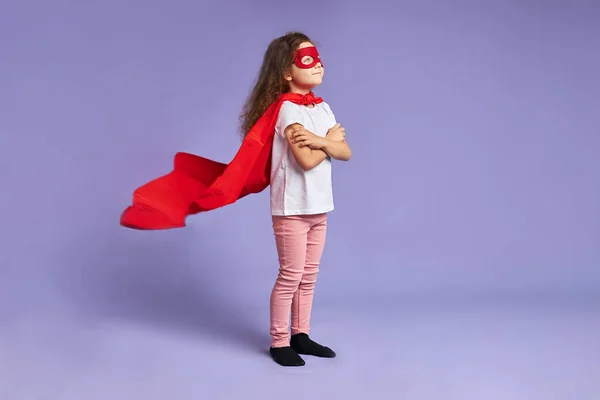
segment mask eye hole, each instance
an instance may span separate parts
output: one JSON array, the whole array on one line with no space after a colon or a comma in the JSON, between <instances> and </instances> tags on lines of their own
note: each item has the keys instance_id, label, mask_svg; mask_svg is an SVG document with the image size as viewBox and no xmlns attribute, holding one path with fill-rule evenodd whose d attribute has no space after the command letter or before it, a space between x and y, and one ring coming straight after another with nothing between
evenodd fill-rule
<instances>
[{"instance_id":1,"label":"mask eye hole","mask_svg":"<svg viewBox=\"0 0 600 400\"><path fill-rule=\"evenodd\" d=\"M301 62L305 65L310 65L312 62L313 64L314 58L311 56L306 56L302 58Z\"/></svg>"}]
</instances>

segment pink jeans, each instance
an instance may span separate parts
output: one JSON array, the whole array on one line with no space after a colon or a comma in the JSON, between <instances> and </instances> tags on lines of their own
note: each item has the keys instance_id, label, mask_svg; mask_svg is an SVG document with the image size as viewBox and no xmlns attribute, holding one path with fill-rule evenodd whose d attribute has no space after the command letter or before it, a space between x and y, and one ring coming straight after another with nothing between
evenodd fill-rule
<instances>
[{"instance_id":1,"label":"pink jeans","mask_svg":"<svg viewBox=\"0 0 600 400\"><path fill-rule=\"evenodd\" d=\"M272 337L271 347L280 347L289 346L290 335L289 330L291 313L291 334L304 333L309 334L311 312L315 285L317 278L321 256L325 245L327 222L327 214L315 215L279 216L272 216L273 226L280 266L277 279L271 294L270 305L270 333Z\"/></svg>"}]
</instances>

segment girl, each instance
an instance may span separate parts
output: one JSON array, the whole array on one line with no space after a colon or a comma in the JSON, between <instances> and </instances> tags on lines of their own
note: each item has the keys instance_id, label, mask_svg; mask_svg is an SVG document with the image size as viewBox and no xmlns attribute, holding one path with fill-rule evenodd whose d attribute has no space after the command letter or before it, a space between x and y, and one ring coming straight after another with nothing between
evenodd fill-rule
<instances>
[{"instance_id":1,"label":"girl","mask_svg":"<svg viewBox=\"0 0 600 400\"><path fill-rule=\"evenodd\" d=\"M317 50L310 38L301 33L293 32L273 40L267 50L255 85L245 105L241 118L241 130L245 135L271 104L284 93L296 93L308 97L307 105L284 101L279 110L272 147L270 187L270 209L279 262L279 272L270 297L270 333L272 337L270 353L275 362L283 366L301 366L305 364L300 354L331 358L336 356L334 351L311 340L309 336L311 312L315 285L326 237L327 213L334 209L332 190L331 159L348 161L352 153L345 139L345 130L337 122L328 104L313 96L312 89L322 83L324 68ZM291 313L291 336L289 330Z\"/></svg>"},{"instance_id":2,"label":"girl","mask_svg":"<svg viewBox=\"0 0 600 400\"><path fill-rule=\"evenodd\" d=\"M132 203L121 215L120 224L127 228L145 230L184 228L188 216L231 204L251 193L258 193L270 185L272 221L280 263L279 273L271 295L271 355L277 363L286 366L305 365L299 353L323 357L335 357L335 352L309 339L310 319L314 289L326 235L327 213L333 210L331 175L331 159L349 160L352 152L345 140L345 130L336 121L330 107L321 99L314 96L311 90L322 82L324 70L318 51L310 39L302 33L288 33L272 42L266 51L256 84L244 108L241 118L244 141L232 161L227 164L189 153L180 152L175 155L173 170L135 189ZM292 319L290 336L289 315Z\"/></svg>"}]
</instances>

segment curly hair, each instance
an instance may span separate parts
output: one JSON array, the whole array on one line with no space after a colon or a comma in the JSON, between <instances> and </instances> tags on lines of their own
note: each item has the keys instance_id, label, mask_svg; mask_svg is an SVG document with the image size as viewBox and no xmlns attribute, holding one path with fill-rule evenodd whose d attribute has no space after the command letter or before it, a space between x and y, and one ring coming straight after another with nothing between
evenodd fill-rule
<instances>
[{"instance_id":1,"label":"curly hair","mask_svg":"<svg viewBox=\"0 0 600 400\"><path fill-rule=\"evenodd\" d=\"M289 89L289 83L284 79L284 75L288 72L292 65L293 61L294 53L302 43L307 42L313 43L311 39L306 35L300 32L288 32L285 35L273 40L266 50L260 70L251 92L243 107L240 117L240 130L243 139L252 127L264 113L267 109L281 94L286 93Z\"/></svg>"}]
</instances>

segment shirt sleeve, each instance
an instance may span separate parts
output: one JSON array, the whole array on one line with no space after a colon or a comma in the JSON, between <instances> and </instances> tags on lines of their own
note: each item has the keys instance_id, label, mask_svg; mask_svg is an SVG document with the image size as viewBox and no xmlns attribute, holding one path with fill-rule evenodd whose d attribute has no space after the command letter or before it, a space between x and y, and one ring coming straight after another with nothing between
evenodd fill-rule
<instances>
[{"instance_id":1,"label":"shirt sleeve","mask_svg":"<svg viewBox=\"0 0 600 400\"><path fill-rule=\"evenodd\" d=\"M300 124L304 124L302 116L297 105L287 101L282 104L280 109L276 126L276 134L280 135L280 136L285 138L285 129L290 125L296 123Z\"/></svg>"},{"instance_id":2,"label":"shirt sleeve","mask_svg":"<svg viewBox=\"0 0 600 400\"><path fill-rule=\"evenodd\" d=\"M337 123L335 115L331 109L331 107L325 102L323 102L323 105L329 116L329 127L327 128L332 128Z\"/></svg>"}]
</instances>

